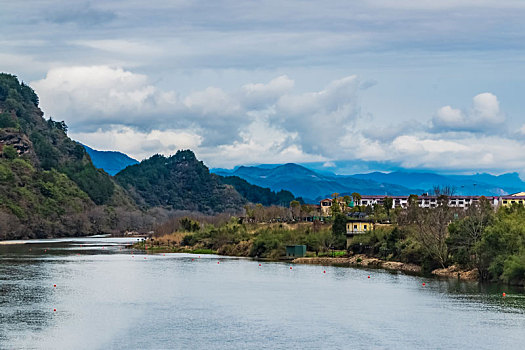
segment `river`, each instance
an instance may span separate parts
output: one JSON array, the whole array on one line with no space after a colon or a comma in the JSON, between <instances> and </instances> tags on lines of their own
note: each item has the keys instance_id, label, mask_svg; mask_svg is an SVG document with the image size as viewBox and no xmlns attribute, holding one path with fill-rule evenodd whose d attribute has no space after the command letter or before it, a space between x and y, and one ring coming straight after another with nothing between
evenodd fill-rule
<instances>
[{"instance_id":1,"label":"river","mask_svg":"<svg viewBox=\"0 0 525 350\"><path fill-rule=\"evenodd\" d=\"M290 264L208 255L174 254L145 254L124 247L134 239L120 238L79 238L35 241L18 244L0 245L0 349L336 349L519 349L525 346L525 294L523 290L499 285L486 286L453 280L428 279L380 270Z\"/></svg>"}]
</instances>

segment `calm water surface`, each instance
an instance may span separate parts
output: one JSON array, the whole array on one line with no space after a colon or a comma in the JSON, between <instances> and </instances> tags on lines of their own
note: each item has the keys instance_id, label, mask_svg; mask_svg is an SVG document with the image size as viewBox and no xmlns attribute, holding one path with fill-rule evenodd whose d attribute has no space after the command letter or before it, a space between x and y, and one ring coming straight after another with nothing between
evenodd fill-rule
<instances>
[{"instance_id":1,"label":"calm water surface","mask_svg":"<svg viewBox=\"0 0 525 350\"><path fill-rule=\"evenodd\" d=\"M129 239L101 238L84 238L71 240L33 241L29 244L0 245L0 349L179 349L408 349L525 349L525 294L522 289L429 279L376 270L300 265L260 262L250 260L205 255L173 254L143 255L124 248ZM501 292L507 292L507 297L502 299Z\"/></svg>"}]
</instances>

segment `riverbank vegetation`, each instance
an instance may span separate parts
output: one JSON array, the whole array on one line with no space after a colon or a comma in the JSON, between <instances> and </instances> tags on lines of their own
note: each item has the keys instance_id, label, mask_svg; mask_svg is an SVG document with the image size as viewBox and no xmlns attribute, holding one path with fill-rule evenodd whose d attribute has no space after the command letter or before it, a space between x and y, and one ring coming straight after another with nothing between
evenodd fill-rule
<instances>
[{"instance_id":1,"label":"riverbank vegetation","mask_svg":"<svg viewBox=\"0 0 525 350\"><path fill-rule=\"evenodd\" d=\"M167 251L191 251L197 249L208 249L219 254L227 255L274 259L278 259L284 256L286 245L305 244L310 255L327 255L333 250L338 250L343 252L336 255L346 254L345 247L345 236L339 233L335 235L331 229L331 225L318 222L313 223L305 222L292 224L286 223L246 223L235 217L225 220L225 216L200 216L182 217L160 226L157 232L166 231L166 226L176 227L176 231L169 234L160 234L146 241L147 249L163 249Z\"/></svg>"},{"instance_id":2,"label":"riverbank vegetation","mask_svg":"<svg viewBox=\"0 0 525 350\"><path fill-rule=\"evenodd\" d=\"M272 214L271 208L249 207L247 212L251 214L252 220L247 217L243 220L225 215L219 216L194 216L174 218L157 228L155 236L145 244L152 248L173 251L203 249L220 254L273 259L284 257L286 245L304 244L307 248L307 256L324 256L328 255L349 256L361 254L383 260L421 266L422 273L429 274L436 269L465 272L476 272L480 280L502 282L521 285L525 284L525 207L518 205L500 208L495 212L487 200L482 199L465 210L449 207L447 196L442 195L434 208L420 208L417 204L417 196L412 198L407 209L386 211L381 205L370 209L370 217L376 220L375 229L367 234L355 235L346 250L345 224L350 218L341 213L336 213L334 217L324 222L319 221L287 223L265 217ZM281 208L272 213L281 218L294 208ZM254 213L259 208L261 216ZM390 223L380 225L379 221Z\"/></svg>"}]
</instances>

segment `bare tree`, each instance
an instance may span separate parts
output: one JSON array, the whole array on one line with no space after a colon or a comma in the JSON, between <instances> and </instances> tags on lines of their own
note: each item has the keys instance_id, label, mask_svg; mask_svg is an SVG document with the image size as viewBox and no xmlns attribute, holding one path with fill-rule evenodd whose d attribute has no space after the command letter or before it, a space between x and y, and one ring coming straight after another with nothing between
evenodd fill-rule
<instances>
[{"instance_id":1,"label":"bare tree","mask_svg":"<svg viewBox=\"0 0 525 350\"><path fill-rule=\"evenodd\" d=\"M434 186L433 188L433 192L435 196L439 197L441 196L445 196L449 197L454 195L456 191L456 189L455 187L450 185L445 185L447 186Z\"/></svg>"},{"instance_id":2,"label":"bare tree","mask_svg":"<svg viewBox=\"0 0 525 350\"><path fill-rule=\"evenodd\" d=\"M417 211L416 220L416 224L417 228L416 233L416 237L424 250L444 268L446 266L448 259L448 248L447 244L448 230L448 226L453 218L453 210L448 204L448 197L444 195L438 196L438 205L434 208L421 209Z\"/></svg>"}]
</instances>

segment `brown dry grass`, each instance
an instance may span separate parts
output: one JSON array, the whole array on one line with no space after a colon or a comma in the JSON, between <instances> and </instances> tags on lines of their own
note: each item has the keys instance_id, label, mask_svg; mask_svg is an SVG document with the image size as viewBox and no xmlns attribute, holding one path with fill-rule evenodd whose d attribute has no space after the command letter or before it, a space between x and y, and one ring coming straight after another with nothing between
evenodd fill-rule
<instances>
[{"instance_id":1,"label":"brown dry grass","mask_svg":"<svg viewBox=\"0 0 525 350\"><path fill-rule=\"evenodd\" d=\"M167 246L176 245L180 245L180 244L182 240L188 233L182 232L173 232L175 233L167 234L162 236L156 237L154 239L155 244L160 245Z\"/></svg>"}]
</instances>

